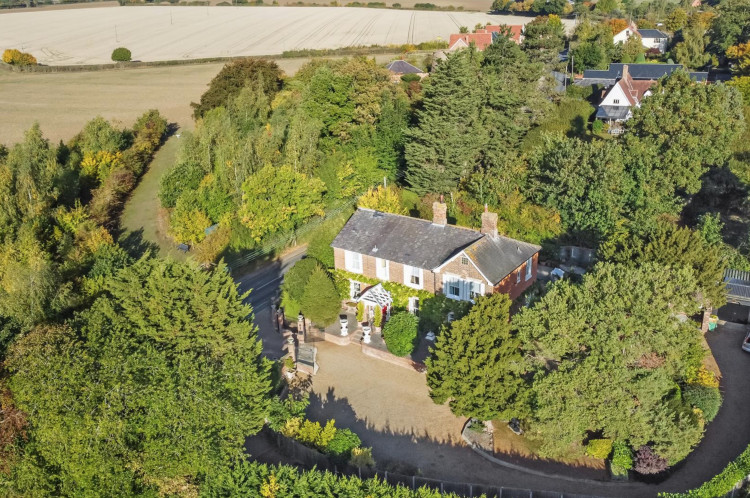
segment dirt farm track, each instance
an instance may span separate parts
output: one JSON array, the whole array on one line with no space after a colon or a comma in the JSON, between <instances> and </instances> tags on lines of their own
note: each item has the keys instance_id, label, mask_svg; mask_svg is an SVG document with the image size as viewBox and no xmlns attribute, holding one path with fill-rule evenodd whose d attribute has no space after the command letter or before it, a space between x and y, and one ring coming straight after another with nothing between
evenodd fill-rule
<instances>
[{"instance_id":1,"label":"dirt farm track","mask_svg":"<svg viewBox=\"0 0 750 498\"><path fill-rule=\"evenodd\" d=\"M461 26L472 28L478 23L525 24L531 17L498 16L484 13L415 11L336 7L205 7L129 6L105 8L18 12L0 15L0 49L17 48L33 54L41 64L58 65L108 63L113 49L122 46L129 48L135 60L149 61L280 54L287 50L415 43L437 39L446 39Z\"/></svg>"}]
</instances>

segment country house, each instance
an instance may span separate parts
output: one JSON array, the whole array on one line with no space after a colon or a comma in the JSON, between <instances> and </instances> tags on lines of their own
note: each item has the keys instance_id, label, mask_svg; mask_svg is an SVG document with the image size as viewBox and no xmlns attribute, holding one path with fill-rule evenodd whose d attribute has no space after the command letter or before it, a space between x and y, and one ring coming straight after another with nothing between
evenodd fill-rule
<instances>
[{"instance_id":1,"label":"country house","mask_svg":"<svg viewBox=\"0 0 750 498\"><path fill-rule=\"evenodd\" d=\"M334 250L335 268L367 277L398 283L414 289L443 294L452 299L469 301L480 295L502 292L515 299L536 280L539 246L516 240L498 234L496 213L485 211L482 215L482 229L476 230L447 224L447 205L441 202L434 202L432 221L360 208L352 216L331 244ZM367 290L368 284L350 278L350 298L357 299ZM419 304L416 296L409 300L410 311L418 310Z\"/></svg>"}]
</instances>

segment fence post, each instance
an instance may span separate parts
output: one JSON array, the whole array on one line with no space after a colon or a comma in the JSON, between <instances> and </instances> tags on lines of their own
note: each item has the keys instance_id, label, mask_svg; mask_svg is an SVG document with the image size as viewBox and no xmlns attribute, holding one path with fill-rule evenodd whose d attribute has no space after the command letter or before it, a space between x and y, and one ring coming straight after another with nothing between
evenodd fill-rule
<instances>
[{"instance_id":1,"label":"fence post","mask_svg":"<svg viewBox=\"0 0 750 498\"><path fill-rule=\"evenodd\" d=\"M445 493L444 492L443 482L441 481L440 485L440 489L441 495Z\"/></svg>"},{"instance_id":2,"label":"fence post","mask_svg":"<svg viewBox=\"0 0 750 498\"><path fill-rule=\"evenodd\" d=\"M473 487L470 483L469 485L469 489L470 493L469 494L470 498L473 498Z\"/></svg>"},{"instance_id":3,"label":"fence post","mask_svg":"<svg viewBox=\"0 0 750 498\"><path fill-rule=\"evenodd\" d=\"M415 490L416 490L416 477L414 474L412 477L412 489Z\"/></svg>"}]
</instances>

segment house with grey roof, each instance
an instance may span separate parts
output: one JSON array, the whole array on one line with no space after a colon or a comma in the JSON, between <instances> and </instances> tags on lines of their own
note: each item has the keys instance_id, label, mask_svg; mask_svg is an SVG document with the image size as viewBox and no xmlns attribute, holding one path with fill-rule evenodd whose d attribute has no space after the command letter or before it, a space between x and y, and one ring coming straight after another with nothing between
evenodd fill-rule
<instances>
[{"instance_id":1,"label":"house with grey roof","mask_svg":"<svg viewBox=\"0 0 750 498\"><path fill-rule=\"evenodd\" d=\"M638 32L641 38L641 42L644 48L649 49L656 49L662 54L666 52L669 36L665 33L657 29L639 29Z\"/></svg>"},{"instance_id":2,"label":"house with grey roof","mask_svg":"<svg viewBox=\"0 0 750 498\"><path fill-rule=\"evenodd\" d=\"M386 65L386 69L390 71L391 75L391 80L394 82L398 82L402 76L409 74L414 74L422 78L426 77L428 73L425 71L403 60L395 60Z\"/></svg>"},{"instance_id":3,"label":"house with grey roof","mask_svg":"<svg viewBox=\"0 0 750 498\"><path fill-rule=\"evenodd\" d=\"M473 301L476 296L502 292L515 299L536 280L539 246L499 235L497 228L497 214L486 211L482 214L482 229L476 230L447 224L447 205L441 202L434 202L432 221L360 208L350 218L331 244L334 250L335 268L352 274L401 284L417 290L443 294L455 300ZM358 298L369 286L352 275L350 279L350 293L352 298ZM419 306L416 293L410 301L410 308L415 311Z\"/></svg>"},{"instance_id":4,"label":"house with grey roof","mask_svg":"<svg viewBox=\"0 0 750 498\"><path fill-rule=\"evenodd\" d=\"M615 84L619 79L623 77L624 68L627 64L629 76L634 80L657 80L685 67L680 64L675 64L611 63L607 70L585 70L583 74L583 78L576 80L575 84L581 86L587 86L597 84L609 87ZM708 78L708 72L689 72L690 78L697 82L706 82Z\"/></svg>"}]
</instances>

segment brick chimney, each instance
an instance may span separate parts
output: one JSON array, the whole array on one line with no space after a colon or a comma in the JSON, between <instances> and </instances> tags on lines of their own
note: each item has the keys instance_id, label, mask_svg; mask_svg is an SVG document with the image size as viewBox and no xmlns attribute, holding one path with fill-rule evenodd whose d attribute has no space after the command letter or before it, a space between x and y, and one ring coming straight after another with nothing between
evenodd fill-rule
<instances>
[{"instance_id":1,"label":"brick chimney","mask_svg":"<svg viewBox=\"0 0 750 498\"><path fill-rule=\"evenodd\" d=\"M485 209L481 216L481 220L482 224L481 229L481 234L488 235L494 238L498 236L498 231L497 227L498 215L497 213L493 213L488 211L488 207L485 203Z\"/></svg>"},{"instance_id":2,"label":"brick chimney","mask_svg":"<svg viewBox=\"0 0 750 498\"><path fill-rule=\"evenodd\" d=\"M433 224L443 226L447 225L447 205L443 201L443 197L441 194L440 200L433 203Z\"/></svg>"}]
</instances>

